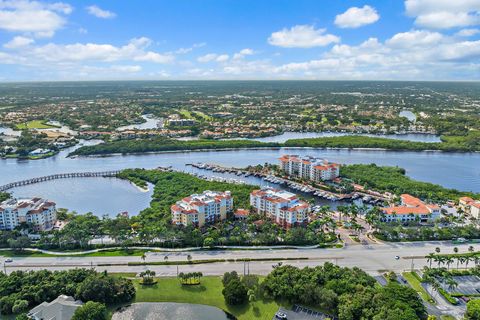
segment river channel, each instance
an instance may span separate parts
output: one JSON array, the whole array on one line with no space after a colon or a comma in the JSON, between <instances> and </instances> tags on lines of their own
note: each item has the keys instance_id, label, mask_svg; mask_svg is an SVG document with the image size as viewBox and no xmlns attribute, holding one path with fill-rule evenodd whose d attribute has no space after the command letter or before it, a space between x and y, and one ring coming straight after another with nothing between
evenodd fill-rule
<instances>
[{"instance_id":1,"label":"river channel","mask_svg":"<svg viewBox=\"0 0 480 320\"><path fill-rule=\"evenodd\" d=\"M267 183L255 177L238 177L234 175L216 173L192 168L185 164L199 162L220 164L225 166L242 167L268 162L277 164L279 156L286 154L312 155L343 164L362 163L375 163L379 165L399 166L405 168L408 176L418 180L430 182L461 190L480 192L480 153L411 152L371 150L319 149L280 148L274 149L192 152L183 152L131 155L119 155L104 157L89 157L67 158L66 156L72 149L62 151L54 157L34 161L11 159L0 160L0 185L15 181L59 173L114 170L129 168L155 168L159 166L169 166L188 172L242 179L249 183L260 185ZM151 191L143 192L127 182L110 178L79 178L75 179L56 180L12 189L13 195L18 197L37 196L49 198L57 203L58 207L65 207L80 213L93 212L98 215L108 214L112 215L125 211L134 214L149 206ZM89 144L96 142L83 142Z\"/></svg>"}]
</instances>

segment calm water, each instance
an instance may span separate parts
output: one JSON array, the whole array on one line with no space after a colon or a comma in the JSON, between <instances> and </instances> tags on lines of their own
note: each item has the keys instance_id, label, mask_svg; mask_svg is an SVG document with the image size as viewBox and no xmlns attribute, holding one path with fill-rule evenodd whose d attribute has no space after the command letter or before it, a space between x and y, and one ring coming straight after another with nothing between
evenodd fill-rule
<instances>
[{"instance_id":1,"label":"calm water","mask_svg":"<svg viewBox=\"0 0 480 320\"><path fill-rule=\"evenodd\" d=\"M331 137L352 135L351 133L329 132L285 132L284 134L269 137L257 138L253 138L249 140L254 140L266 142L277 142L281 143L291 139L313 138L324 137ZM379 135L371 134L357 134L359 135L373 137L387 138L400 140L404 140L420 142L441 142L440 137L436 135L432 134L414 133L409 134L391 134L385 135L377 134Z\"/></svg>"},{"instance_id":2,"label":"calm water","mask_svg":"<svg viewBox=\"0 0 480 320\"><path fill-rule=\"evenodd\" d=\"M180 303L135 303L121 311L117 311L112 317L112 320L174 320L228 320L227 314L222 310L215 307L204 305Z\"/></svg>"},{"instance_id":3,"label":"calm water","mask_svg":"<svg viewBox=\"0 0 480 320\"><path fill-rule=\"evenodd\" d=\"M325 158L331 161L348 164L357 163L374 163L381 165L399 166L407 169L407 175L415 179L439 184L462 190L480 192L480 153L405 152L370 150L335 150L284 148L277 150L266 149L260 150L251 150L192 152L135 155L100 157L83 157L71 159L64 157L72 150L66 150L54 157L35 161L21 161L14 159L0 160L0 184L57 173L112 170L128 168L155 168L159 166L172 166L177 169L200 173L204 175L222 175L218 173L194 169L184 165L188 163L201 162L215 163L228 166L241 167L269 162L276 163L281 155L287 154L311 155ZM92 211L98 215L106 213L113 214L124 211L134 214L149 205L150 194L141 192L127 182L116 179L79 178L75 179L57 180L13 189L15 195L28 196L43 196L57 202L59 206L82 212ZM252 184L266 183L253 177L243 179ZM99 141L89 141L85 144L95 144ZM228 177L241 179L234 175L223 175Z\"/></svg>"},{"instance_id":4,"label":"calm water","mask_svg":"<svg viewBox=\"0 0 480 320\"><path fill-rule=\"evenodd\" d=\"M127 181L114 178L89 177L91 178L78 178L54 180L49 181L16 188L10 190L15 197L25 197L38 196L55 201L58 208L64 208L81 213L93 212L97 216L109 215L115 217L118 213L126 211L131 215L136 215L142 210L149 206L153 192L153 188L151 185L148 192L142 191Z\"/></svg>"},{"instance_id":5,"label":"calm water","mask_svg":"<svg viewBox=\"0 0 480 320\"><path fill-rule=\"evenodd\" d=\"M162 128L163 126L163 119L161 118L156 118L151 115L142 115L142 117L146 122L140 124L136 124L119 127L116 129L117 131L130 130L137 129L141 130L150 129Z\"/></svg>"},{"instance_id":6,"label":"calm water","mask_svg":"<svg viewBox=\"0 0 480 320\"><path fill-rule=\"evenodd\" d=\"M415 122L417 118L415 114L411 111L407 110L404 110L399 113L400 118L401 117L404 117L411 121L411 122Z\"/></svg>"}]
</instances>

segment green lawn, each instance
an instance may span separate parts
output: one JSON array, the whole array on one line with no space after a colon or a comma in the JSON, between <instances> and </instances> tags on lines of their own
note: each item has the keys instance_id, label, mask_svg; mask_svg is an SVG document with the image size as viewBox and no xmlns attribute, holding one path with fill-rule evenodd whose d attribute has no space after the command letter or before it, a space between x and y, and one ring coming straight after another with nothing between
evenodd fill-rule
<instances>
[{"instance_id":1,"label":"green lawn","mask_svg":"<svg viewBox=\"0 0 480 320\"><path fill-rule=\"evenodd\" d=\"M222 293L223 285L221 281L221 277L208 276L201 279L201 284L193 286L182 286L177 278L158 278L158 283L152 286L144 286L139 284L139 280L134 281L137 291L136 297L134 302L167 302L190 303L210 305L220 308L232 314L240 320L261 319L271 319L280 306L277 302L260 300L240 306L226 306Z\"/></svg>"},{"instance_id":2,"label":"green lawn","mask_svg":"<svg viewBox=\"0 0 480 320\"><path fill-rule=\"evenodd\" d=\"M54 126L46 124L46 121L42 120L33 120L26 123L17 124L16 127L18 129L45 129L54 128L57 126Z\"/></svg>"},{"instance_id":3,"label":"green lawn","mask_svg":"<svg viewBox=\"0 0 480 320\"><path fill-rule=\"evenodd\" d=\"M152 252L155 250L134 249L136 250L131 250L127 251L123 250L108 250L96 252L85 254L74 254L74 250L71 254L63 255L57 255L44 253L25 250L21 252L17 252L10 250L0 251L0 256L9 257L60 257L58 256L66 257L64 256L71 257L79 257L77 256L86 257L99 257L106 256L104 257L115 256L136 256L140 257L146 252Z\"/></svg>"},{"instance_id":4,"label":"green lawn","mask_svg":"<svg viewBox=\"0 0 480 320\"><path fill-rule=\"evenodd\" d=\"M180 112L179 113L183 118L188 119L194 119L193 115L187 110L183 109L178 111Z\"/></svg>"},{"instance_id":5,"label":"green lawn","mask_svg":"<svg viewBox=\"0 0 480 320\"><path fill-rule=\"evenodd\" d=\"M432 304L436 304L432 297L428 294L422 286L420 281L419 281L414 273L415 272L404 272L402 275L407 281L412 288L420 295L423 300L428 302Z\"/></svg>"}]
</instances>

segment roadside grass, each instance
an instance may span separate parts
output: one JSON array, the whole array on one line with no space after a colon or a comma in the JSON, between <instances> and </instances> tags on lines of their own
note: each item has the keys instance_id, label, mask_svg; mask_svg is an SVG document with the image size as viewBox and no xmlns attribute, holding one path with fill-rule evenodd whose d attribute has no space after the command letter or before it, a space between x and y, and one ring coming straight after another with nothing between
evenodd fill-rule
<instances>
[{"instance_id":1,"label":"roadside grass","mask_svg":"<svg viewBox=\"0 0 480 320\"><path fill-rule=\"evenodd\" d=\"M436 303L434 299L428 294L422 286L420 281L419 281L415 272L405 272L401 274L407 281L412 288L418 293L423 300L430 303L431 304L435 305Z\"/></svg>"},{"instance_id":2,"label":"roadside grass","mask_svg":"<svg viewBox=\"0 0 480 320\"><path fill-rule=\"evenodd\" d=\"M228 306L225 302L224 298L222 294L223 286L220 276L207 276L201 278L201 284L193 286L182 286L177 278L170 277L164 278L158 278L158 283L152 286L144 286L139 283L140 280L133 280L137 290L136 297L133 302L172 302L201 304L214 306L229 312L240 320L261 319L271 319L280 306L291 307L287 304L280 304L272 300L258 300L252 303L247 303L241 306Z\"/></svg>"},{"instance_id":3,"label":"roadside grass","mask_svg":"<svg viewBox=\"0 0 480 320\"><path fill-rule=\"evenodd\" d=\"M139 249L132 250L108 250L102 251L83 254L74 254L75 251L72 251L71 254L65 254L59 255L44 253L28 250L19 251L7 250L0 250L0 256L7 257L34 257L32 258L39 257L103 257L126 256L136 256L140 257L147 252L155 252L155 250ZM58 251L64 253L68 253L68 251Z\"/></svg>"},{"instance_id":4,"label":"roadside grass","mask_svg":"<svg viewBox=\"0 0 480 320\"><path fill-rule=\"evenodd\" d=\"M42 120L33 120L28 122L19 124L16 125L16 128L20 130L25 129L43 129L56 128L56 126L46 124L46 121Z\"/></svg>"},{"instance_id":5,"label":"roadside grass","mask_svg":"<svg viewBox=\"0 0 480 320\"><path fill-rule=\"evenodd\" d=\"M137 275L137 273L133 272L109 272L108 274L111 276L121 278L121 277L128 278L135 278Z\"/></svg>"}]
</instances>

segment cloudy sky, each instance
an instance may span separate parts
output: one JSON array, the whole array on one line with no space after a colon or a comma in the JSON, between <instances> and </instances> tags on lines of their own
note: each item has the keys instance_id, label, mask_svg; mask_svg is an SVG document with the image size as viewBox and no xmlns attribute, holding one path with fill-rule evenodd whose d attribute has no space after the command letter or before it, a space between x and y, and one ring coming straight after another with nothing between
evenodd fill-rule
<instances>
[{"instance_id":1,"label":"cloudy sky","mask_svg":"<svg viewBox=\"0 0 480 320\"><path fill-rule=\"evenodd\" d=\"M193 0L127 0L61 1L0 0L0 81L143 79L353 79L432 80L480 80L480 0Z\"/></svg>"}]
</instances>

